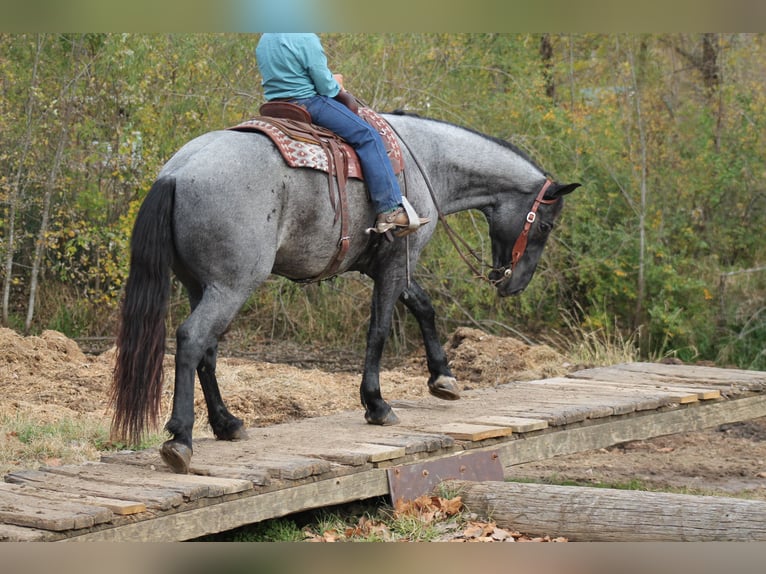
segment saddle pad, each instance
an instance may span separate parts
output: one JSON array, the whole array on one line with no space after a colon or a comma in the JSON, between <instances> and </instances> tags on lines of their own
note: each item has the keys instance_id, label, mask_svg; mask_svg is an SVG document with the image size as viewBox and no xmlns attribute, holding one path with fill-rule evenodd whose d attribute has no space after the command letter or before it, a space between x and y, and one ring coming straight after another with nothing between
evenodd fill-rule
<instances>
[{"instance_id":1,"label":"saddle pad","mask_svg":"<svg viewBox=\"0 0 766 574\"><path fill-rule=\"evenodd\" d=\"M278 123L287 121L283 119L273 122L268 117L258 116L230 128L236 131L259 131L269 136L281 153L289 166L294 167L305 167L319 170L329 173L329 163L327 155L319 143L310 141L306 133L302 133L300 139L295 139L280 127ZM396 174L400 173L403 169L403 161L400 147L393 131L387 122L378 114L369 108L360 108L359 115L374 127L380 134L386 147L388 157ZM338 136L333 135L342 147L348 160L347 176L359 179L363 179L361 167L356 153L353 148Z\"/></svg>"}]
</instances>

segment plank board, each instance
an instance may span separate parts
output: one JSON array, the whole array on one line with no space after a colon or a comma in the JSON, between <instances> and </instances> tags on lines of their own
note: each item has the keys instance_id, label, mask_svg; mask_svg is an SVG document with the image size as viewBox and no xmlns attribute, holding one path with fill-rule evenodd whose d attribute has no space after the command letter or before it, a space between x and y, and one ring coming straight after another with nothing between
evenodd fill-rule
<instances>
[{"instance_id":1,"label":"plank board","mask_svg":"<svg viewBox=\"0 0 766 574\"><path fill-rule=\"evenodd\" d=\"M362 450L368 454L368 460L373 463L401 458L405 456L406 452L406 448L403 446L395 446L382 444L366 443L359 443L358 445Z\"/></svg>"},{"instance_id":2,"label":"plank board","mask_svg":"<svg viewBox=\"0 0 766 574\"><path fill-rule=\"evenodd\" d=\"M377 443L385 445L390 445L405 448L405 456L423 453L432 453L437 451L450 449L454 447L454 439L448 435L423 433L414 434L399 434L399 433L386 436L381 436L376 439Z\"/></svg>"},{"instance_id":3,"label":"plank board","mask_svg":"<svg viewBox=\"0 0 766 574\"><path fill-rule=\"evenodd\" d=\"M465 440L475 442L491 438L506 437L511 435L513 431L510 427L471 423L463 423L455 422L428 429L432 431L447 434L457 440Z\"/></svg>"},{"instance_id":4,"label":"plank board","mask_svg":"<svg viewBox=\"0 0 766 574\"><path fill-rule=\"evenodd\" d=\"M601 397L609 404L619 403L634 404L639 397L646 397L656 399L649 404L656 404L655 408L672 403L685 404L696 402L708 394L706 389L690 389L661 384L648 385L644 387L633 384L628 384L597 379L581 379L570 377L562 377L542 380L530 381L529 384L555 388L561 391L567 390L582 394L590 398ZM720 398L720 390L710 389L711 398Z\"/></svg>"},{"instance_id":5,"label":"plank board","mask_svg":"<svg viewBox=\"0 0 766 574\"><path fill-rule=\"evenodd\" d=\"M585 378L641 385L654 383L688 385L692 384L719 387L726 392L760 391L766 389L766 373L758 371L749 371L685 365L667 365L656 363L631 363L605 367L600 367L573 372L569 376L577 378Z\"/></svg>"},{"instance_id":6,"label":"plank board","mask_svg":"<svg viewBox=\"0 0 766 574\"><path fill-rule=\"evenodd\" d=\"M0 542L40 542L50 540L52 536L50 531L17 526L10 524L0 524Z\"/></svg>"},{"instance_id":7,"label":"plank board","mask_svg":"<svg viewBox=\"0 0 766 574\"><path fill-rule=\"evenodd\" d=\"M547 428L548 424L545 420L510 416L496 415L487 415L465 422L474 422L480 424L484 424L498 426L505 426L510 427L513 433L522 434Z\"/></svg>"},{"instance_id":8,"label":"plank board","mask_svg":"<svg viewBox=\"0 0 766 574\"><path fill-rule=\"evenodd\" d=\"M0 521L6 524L55 531L62 531L89 528L112 520L113 514L106 508L57 500L41 497L36 490L13 484L0 483Z\"/></svg>"},{"instance_id":9,"label":"plank board","mask_svg":"<svg viewBox=\"0 0 766 574\"><path fill-rule=\"evenodd\" d=\"M721 389L711 387L702 383L698 385L690 383L683 384L679 383L670 383L658 378L649 379L640 383L635 381L629 383L619 379L623 376L606 373L604 377L599 378L600 371L581 378L571 374L562 379L567 381L576 381L576 385L589 385L593 387L622 393L625 396L635 395L644 393L649 394L655 393L664 396L665 394L685 396L689 394L694 395L700 400L713 400L721 397ZM542 383L560 381L561 379L548 379L536 382Z\"/></svg>"},{"instance_id":10,"label":"plank board","mask_svg":"<svg viewBox=\"0 0 766 574\"><path fill-rule=\"evenodd\" d=\"M51 476L45 472L32 470L9 474L6 478L6 482L37 488L41 496L46 496L60 500L103 507L115 514L123 516L141 513L147 510L146 504L142 502L90 495L77 492L66 492L58 491L54 496L51 492L46 495L41 493L45 490L45 482Z\"/></svg>"},{"instance_id":11,"label":"plank board","mask_svg":"<svg viewBox=\"0 0 766 574\"><path fill-rule=\"evenodd\" d=\"M629 441L642 440L664 435L705 429L724 424L766 416L766 395L758 395L731 401L711 402L702 407L681 408L677 410L650 412L627 418L615 418L602 423L558 431L553 429L546 433L529 437L521 441L513 441L489 447L498 451L504 466L509 468L517 464L548 459L554 457L603 448Z\"/></svg>"},{"instance_id":12,"label":"plank board","mask_svg":"<svg viewBox=\"0 0 766 574\"><path fill-rule=\"evenodd\" d=\"M164 469L151 471L132 466L108 464L91 462L80 465L67 465L59 467L51 467L44 469L50 474L66 476L92 482L99 482L115 484L127 488L134 486L146 486L167 488L180 493L188 502L204 498L214 498L229 494L245 491L252 488L252 483L243 480L204 476L175 474Z\"/></svg>"},{"instance_id":13,"label":"plank board","mask_svg":"<svg viewBox=\"0 0 766 574\"><path fill-rule=\"evenodd\" d=\"M166 511L180 506L184 500L183 495L176 490L163 487L150 487L139 485L126 486L118 484L101 483L82 479L77 477L58 475L51 473L43 473L44 477L27 471L21 471L6 476L6 480L15 484L31 486L43 490L63 493L76 492L90 496L116 499L121 500L126 498L130 501L135 501L145 504L147 508L155 510Z\"/></svg>"}]
</instances>

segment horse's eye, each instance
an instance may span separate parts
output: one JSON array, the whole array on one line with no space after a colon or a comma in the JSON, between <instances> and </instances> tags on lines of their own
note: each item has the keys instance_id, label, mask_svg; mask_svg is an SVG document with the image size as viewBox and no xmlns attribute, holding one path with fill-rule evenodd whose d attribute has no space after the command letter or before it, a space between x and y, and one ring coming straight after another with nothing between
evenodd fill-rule
<instances>
[{"instance_id":1,"label":"horse's eye","mask_svg":"<svg viewBox=\"0 0 766 574\"><path fill-rule=\"evenodd\" d=\"M548 232L552 229L552 225L548 223L544 222L541 221L539 225L540 231L544 232L542 233L546 233Z\"/></svg>"}]
</instances>

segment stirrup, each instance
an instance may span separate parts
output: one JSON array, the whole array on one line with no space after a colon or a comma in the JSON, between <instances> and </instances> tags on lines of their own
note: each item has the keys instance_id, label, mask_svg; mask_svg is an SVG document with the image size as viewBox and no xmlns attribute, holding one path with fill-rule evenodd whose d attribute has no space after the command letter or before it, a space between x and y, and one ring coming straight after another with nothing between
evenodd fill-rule
<instances>
[{"instance_id":1,"label":"stirrup","mask_svg":"<svg viewBox=\"0 0 766 574\"><path fill-rule=\"evenodd\" d=\"M365 233L369 234L374 233L390 237L391 233L397 237L403 237L416 231L422 226L431 221L430 218L420 218L406 197L402 197L402 207L407 217L408 222L406 226L402 224L398 224L394 222L376 222L376 226L366 229Z\"/></svg>"}]
</instances>

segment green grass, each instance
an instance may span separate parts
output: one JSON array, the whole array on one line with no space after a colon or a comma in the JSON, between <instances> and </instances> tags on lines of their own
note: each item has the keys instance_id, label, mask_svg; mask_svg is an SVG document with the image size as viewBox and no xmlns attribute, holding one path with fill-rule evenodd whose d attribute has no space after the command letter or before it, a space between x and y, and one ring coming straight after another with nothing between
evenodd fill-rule
<instances>
[{"instance_id":1,"label":"green grass","mask_svg":"<svg viewBox=\"0 0 766 574\"><path fill-rule=\"evenodd\" d=\"M5 437L0 453L0 470L3 474L18 469L36 468L41 465L58 464L70 464L99 459L101 451L122 450L126 445L111 442L109 435L109 423L99 418L64 418L43 423L32 413L15 412L10 414L0 414L0 436ZM146 437L140 448L145 448L158 445L163 439L162 434L157 433Z\"/></svg>"},{"instance_id":2,"label":"green grass","mask_svg":"<svg viewBox=\"0 0 766 574\"><path fill-rule=\"evenodd\" d=\"M648 491L653 490L651 486L638 479L633 479L624 483L608 483L566 479L555 474L541 479L516 478L512 477L506 478L506 482L512 482L528 484L543 484L563 486L573 486L624 490L631 490Z\"/></svg>"},{"instance_id":3,"label":"green grass","mask_svg":"<svg viewBox=\"0 0 766 574\"><path fill-rule=\"evenodd\" d=\"M626 482L606 482L568 479L553 473L550 477L538 478L516 478L512 477L506 478L506 482L512 482L528 484L542 484L564 486L599 488L621 490L655 492L701 496L714 496L744 499L760 499L751 491L731 492L712 489L691 488L687 487L656 486L638 479L633 479Z\"/></svg>"},{"instance_id":4,"label":"green grass","mask_svg":"<svg viewBox=\"0 0 766 574\"><path fill-rule=\"evenodd\" d=\"M463 520L462 514L436 521L410 515L397 515L393 507L382 497L350 504L304 512L289 516L265 521L226 532L210 535L196 540L210 542L289 542L312 541L357 542L387 542L394 541L425 542L435 540L444 529L437 524L452 523L456 529Z\"/></svg>"}]
</instances>

